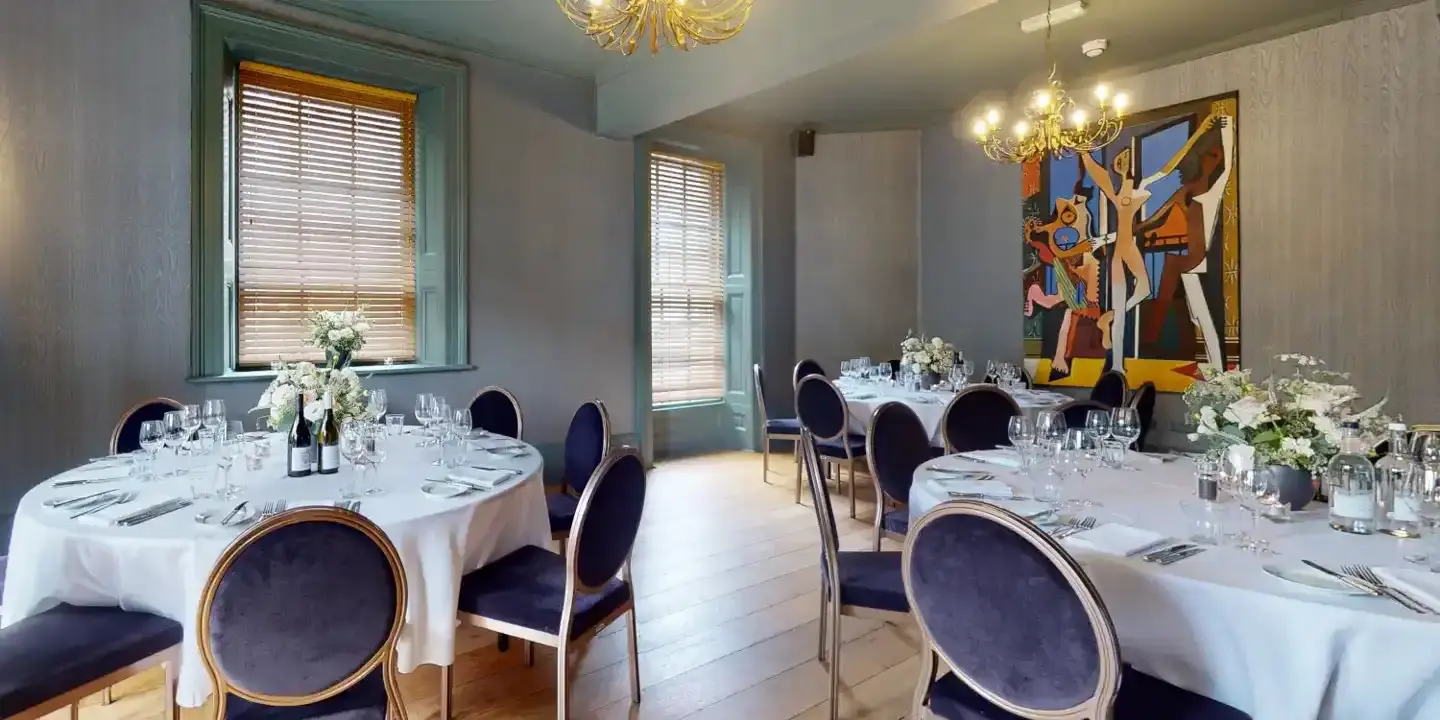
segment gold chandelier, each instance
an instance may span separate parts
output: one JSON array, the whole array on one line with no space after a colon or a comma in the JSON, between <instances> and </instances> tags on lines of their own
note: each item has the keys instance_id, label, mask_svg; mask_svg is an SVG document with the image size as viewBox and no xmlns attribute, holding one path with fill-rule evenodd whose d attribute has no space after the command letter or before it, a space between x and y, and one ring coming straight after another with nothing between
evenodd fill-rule
<instances>
[{"instance_id":1,"label":"gold chandelier","mask_svg":"<svg viewBox=\"0 0 1440 720\"><path fill-rule=\"evenodd\" d=\"M1006 136L1001 133L1002 114L998 108L990 108L974 122L973 131L987 156L996 162L1023 163L1039 160L1048 155L1058 159L1097 150L1116 140L1123 126L1122 118L1130 100L1124 92L1113 93L1107 85L1101 84L1095 88L1096 111L1093 118L1067 94L1057 78L1053 61L1047 86L1034 92L1024 111L1024 117L1013 125L1013 134ZM1046 57L1051 57L1050 7L1047 2Z\"/></svg>"},{"instance_id":2,"label":"gold chandelier","mask_svg":"<svg viewBox=\"0 0 1440 720\"><path fill-rule=\"evenodd\" d=\"M753 0L556 0L570 20L603 48L613 48L628 56L636 50L642 38L647 38L651 55L658 54L662 37L672 46L685 52L699 45L715 44L733 37L740 32L749 16Z\"/></svg>"}]
</instances>

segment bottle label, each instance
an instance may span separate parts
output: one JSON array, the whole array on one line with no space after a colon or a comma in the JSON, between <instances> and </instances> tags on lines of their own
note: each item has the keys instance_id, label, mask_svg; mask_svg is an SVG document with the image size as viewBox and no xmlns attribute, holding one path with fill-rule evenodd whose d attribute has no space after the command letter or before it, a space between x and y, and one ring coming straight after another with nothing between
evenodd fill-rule
<instances>
[{"instance_id":1,"label":"bottle label","mask_svg":"<svg viewBox=\"0 0 1440 720\"><path fill-rule=\"evenodd\" d=\"M1416 523L1420 522L1420 502L1417 498L1411 497L1396 497L1391 517L1394 521L1401 522Z\"/></svg>"},{"instance_id":2,"label":"bottle label","mask_svg":"<svg viewBox=\"0 0 1440 720\"><path fill-rule=\"evenodd\" d=\"M1346 518L1367 520L1374 519L1374 501L1370 493L1358 493L1335 490L1331 492L1330 500L1332 513Z\"/></svg>"},{"instance_id":3,"label":"bottle label","mask_svg":"<svg viewBox=\"0 0 1440 720\"><path fill-rule=\"evenodd\" d=\"M312 465L312 447L290 448L290 461L289 466L291 470L313 470Z\"/></svg>"},{"instance_id":4,"label":"bottle label","mask_svg":"<svg viewBox=\"0 0 1440 720\"><path fill-rule=\"evenodd\" d=\"M321 453L319 465L321 470L326 471L335 470L339 468L340 456L339 447L335 445L321 446Z\"/></svg>"}]
</instances>

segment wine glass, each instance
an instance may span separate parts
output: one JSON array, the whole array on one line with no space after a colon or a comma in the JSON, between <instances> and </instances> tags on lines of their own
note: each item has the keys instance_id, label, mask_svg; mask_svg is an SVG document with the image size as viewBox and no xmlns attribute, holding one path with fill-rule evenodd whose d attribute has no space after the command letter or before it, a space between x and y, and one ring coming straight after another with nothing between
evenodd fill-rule
<instances>
[{"instance_id":1,"label":"wine glass","mask_svg":"<svg viewBox=\"0 0 1440 720\"><path fill-rule=\"evenodd\" d=\"M1090 474L1098 468L1099 458L1097 451L1098 443L1093 440L1084 428L1071 428L1066 431L1061 448L1065 456L1065 461L1075 476L1079 478L1083 487ZM1099 504L1084 498L1073 501L1078 506L1089 507Z\"/></svg>"},{"instance_id":2,"label":"wine glass","mask_svg":"<svg viewBox=\"0 0 1440 720\"><path fill-rule=\"evenodd\" d=\"M453 431L462 438L467 438L473 428L473 422L471 410L468 408L460 408L454 410L452 414L452 421Z\"/></svg>"},{"instance_id":3,"label":"wine glass","mask_svg":"<svg viewBox=\"0 0 1440 720\"><path fill-rule=\"evenodd\" d=\"M1117 407L1111 410L1111 435L1116 439L1121 441L1124 445L1121 458L1122 466L1129 468L1124 463L1124 458L1130 447L1139 437L1141 433L1141 426L1138 414L1134 408L1126 407Z\"/></svg>"},{"instance_id":4,"label":"wine glass","mask_svg":"<svg viewBox=\"0 0 1440 720\"><path fill-rule=\"evenodd\" d=\"M1073 469L1073 465L1070 461L1068 452L1063 449L1063 440L1046 440L1042 439L1036 445L1037 454L1046 462L1039 463L1039 467L1034 467L1031 472L1033 496L1036 500L1050 505L1052 513L1058 511L1063 504L1064 486L1066 477Z\"/></svg>"},{"instance_id":5,"label":"wine glass","mask_svg":"<svg viewBox=\"0 0 1440 720\"><path fill-rule=\"evenodd\" d=\"M414 408L414 416L422 429L422 433L428 434L428 430L430 426L430 418L434 412L434 396L429 393L421 393L416 395L416 402ZM422 439L418 446L423 447L429 444L428 440Z\"/></svg>"},{"instance_id":6,"label":"wine glass","mask_svg":"<svg viewBox=\"0 0 1440 720\"><path fill-rule=\"evenodd\" d=\"M163 427L163 437L162 442L165 448L173 450L178 459L180 449L188 435L185 429L184 410L166 412L162 419ZM177 477L185 473L179 468L177 460L177 467L164 477Z\"/></svg>"},{"instance_id":7,"label":"wine glass","mask_svg":"<svg viewBox=\"0 0 1440 720\"><path fill-rule=\"evenodd\" d=\"M148 420L141 423L139 429L139 443L141 448L146 454L147 470L143 476L147 479L153 479L157 453L164 443L165 433L165 426L163 421L157 420Z\"/></svg>"},{"instance_id":8,"label":"wine glass","mask_svg":"<svg viewBox=\"0 0 1440 720\"><path fill-rule=\"evenodd\" d=\"M199 405L191 404L184 406L182 417L182 426L185 431L187 441L196 437L196 432L202 425L202 420ZM186 449L184 443L182 443L182 450Z\"/></svg>"},{"instance_id":9,"label":"wine glass","mask_svg":"<svg viewBox=\"0 0 1440 720\"><path fill-rule=\"evenodd\" d=\"M356 420L350 419L342 423L340 437L340 451L342 455L352 466L352 476L349 481L343 483L340 492L342 499L353 499L360 496L357 477L363 476L363 471L366 452L366 443L361 424Z\"/></svg>"},{"instance_id":10,"label":"wine glass","mask_svg":"<svg viewBox=\"0 0 1440 720\"><path fill-rule=\"evenodd\" d=\"M369 391L368 396L368 411L371 417L377 421L385 415L388 407L388 398L386 390L382 389L374 389Z\"/></svg>"},{"instance_id":11,"label":"wine glass","mask_svg":"<svg viewBox=\"0 0 1440 720\"><path fill-rule=\"evenodd\" d=\"M226 409L224 400L220 399L208 399L203 402L201 409L201 422L203 426L212 431L216 431L225 420L226 416Z\"/></svg>"},{"instance_id":12,"label":"wine glass","mask_svg":"<svg viewBox=\"0 0 1440 720\"><path fill-rule=\"evenodd\" d=\"M234 459L242 455L245 449L245 441L243 423L239 421L226 421L216 429L216 446L218 450L217 465L219 476L216 491L217 495L225 499L233 499L239 496L241 489L231 483L229 472L233 465Z\"/></svg>"},{"instance_id":13,"label":"wine glass","mask_svg":"<svg viewBox=\"0 0 1440 720\"><path fill-rule=\"evenodd\" d=\"M1247 498L1251 515L1251 532L1247 549L1257 554L1272 554L1268 547L1268 541L1260 537L1261 518L1266 507L1278 503L1277 485L1270 483L1268 474L1249 470L1245 470L1238 473L1237 481L1241 492L1242 506Z\"/></svg>"},{"instance_id":14,"label":"wine glass","mask_svg":"<svg viewBox=\"0 0 1440 720\"><path fill-rule=\"evenodd\" d=\"M1018 454L1021 461L1022 470L1028 471L1032 455L1033 447L1036 441L1036 432L1035 425L1029 417L1024 415L1012 416L1008 421L1007 436Z\"/></svg>"},{"instance_id":15,"label":"wine glass","mask_svg":"<svg viewBox=\"0 0 1440 720\"><path fill-rule=\"evenodd\" d=\"M1060 412L1055 410L1043 410L1036 414L1036 433L1039 440L1045 442L1056 442L1064 439L1067 430L1067 426L1064 415Z\"/></svg>"},{"instance_id":16,"label":"wine glass","mask_svg":"<svg viewBox=\"0 0 1440 720\"><path fill-rule=\"evenodd\" d=\"M1413 475L1407 480L1419 488L1419 500L1416 510L1422 524L1421 541L1417 550L1404 556L1405 561L1420 564L1427 564L1432 572L1440 573L1440 442L1429 441L1421 443L1417 462L1411 464L1409 472Z\"/></svg>"},{"instance_id":17,"label":"wine glass","mask_svg":"<svg viewBox=\"0 0 1440 720\"><path fill-rule=\"evenodd\" d=\"M365 456L375 481L377 481L381 466L388 457L387 446L389 440L382 428L371 425L364 436L365 448ZM384 493L384 489L376 483L377 482L364 483L362 490L365 495L376 495ZM361 472L362 482L365 474Z\"/></svg>"},{"instance_id":18,"label":"wine glass","mask_svg":"<svg viewBox=\"0 0 1440 720\"><path fill-rule=\"evenodd\" d=\"M1086 435L1098 450L1102 441L1109 437L1111 430L1111 412L1106 410L1094 409L1087 413L1084 430Z\"/></svg>"}]
</instances>

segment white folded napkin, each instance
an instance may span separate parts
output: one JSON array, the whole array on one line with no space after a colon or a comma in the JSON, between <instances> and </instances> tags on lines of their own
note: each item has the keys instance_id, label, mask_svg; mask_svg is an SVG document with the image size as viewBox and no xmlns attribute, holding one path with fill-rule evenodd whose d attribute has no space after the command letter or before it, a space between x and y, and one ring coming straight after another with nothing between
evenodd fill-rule
<instances>
[{"instance_id":1,"label":"white folded napkin","mask_svg":"<svg viewBox=\"0 0 1440 720\"><path fill-rule=\"evenodd\" d=\"M1072 547L1123 557L1136 550L1144 548L1163 539L1164 535L1154 532L1116 523L1108 523L1086 531L1064 538L1062 542Z\"/></svg>"},{"instance_id":2,"label":"white folded napkin","mask_svg":"<svg viewBox=\"0 0 1440 720\"><path fill-rule=\"evenodd\" d=\"M111 506L102 510L82 516L76 521L88 525L106 527L114 526L116 521L125 517L142 512L147 509L174 499L174 496L161 493L141 493L128 502Z\"/></svg>"},{"instance_id":3,"label":"white folded napkin","mask_svg":"<svg viewBox=\"0 0 1440 720\"><path fill-rule=\"evenodd\" d=\"M511 477L513 473L506 471L483 470L469 467L462 467L449 471L444 478L450 481L463 483L475 486L481 489L491 489L502 481Z\"/></svg>"},{"instance_id":4,"label":"white folded napkin","mask_svg":"<svg viewBox=\"0 0 1440 720\"><path fill-rule=\"evenodd\" d=\"M1436 610L1440 610L1440 576L1425 570L1416 570L1405 568L1395 568L1377 567L1372 570L1387 584L1408 594L1418 601Z\"/></svg>"},{"instance_id":5,"label":"white folded napkin","mask_svg":"<svg viewBox=\"0 0 1440 720\"><path fill-rule=\"evenodd\" d=\"M1002 466L1017 469L1021 467L1021 461L1018 453L1011 449L994 449L959 453L958 457Z\"/></svg>"},{"instance_id":6,"label":"white folded napkin","mask_svg":"<svg viewBox=\"0 0 1440 720\"><path fill-rule=\"evenodd\" d=\"M932 479L933 483L947 492L975 494L1006 498L1013 497L1014 491L1009 485L1002 481L993 479L976 479L960 477L953 478L937 477Z\"/></svg>"}]
</instances>

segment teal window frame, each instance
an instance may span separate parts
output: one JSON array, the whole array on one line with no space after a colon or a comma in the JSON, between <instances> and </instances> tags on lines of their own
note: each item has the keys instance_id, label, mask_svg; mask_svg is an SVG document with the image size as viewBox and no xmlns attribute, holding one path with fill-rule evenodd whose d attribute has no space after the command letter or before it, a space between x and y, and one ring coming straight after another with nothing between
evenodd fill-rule
<instances>
[{"instance_id":1,"label":"teal window frame","mask_svg":"<svg viewBox=\"0 0 1440 720\"><path fill-rule=\"evenodd\" d=\"M195 5L192 133L192 295L190 374L192 381L241 380L272 374L268 371L237 371L233 366L233 303L226 270L226 241L234 236L232 168L228 159L231 116L228 107L236 67L244 59L416 94L416 305L417 363L374 367L378 372L426 372L470 369L468 354L468 311L467 68L463 63L327 33L209 3Z\"/></svg>"}]
</instances>

